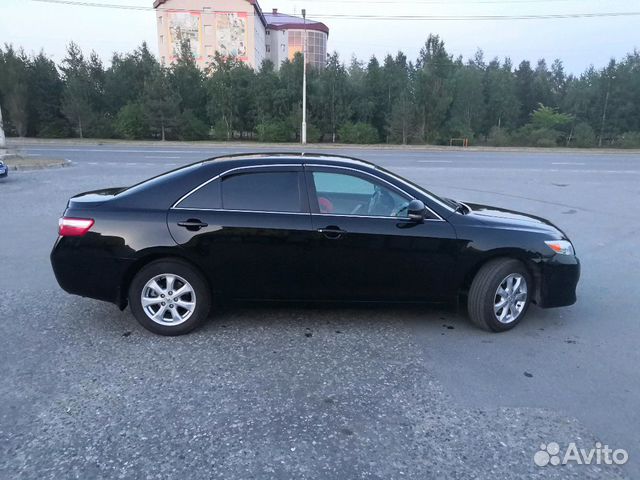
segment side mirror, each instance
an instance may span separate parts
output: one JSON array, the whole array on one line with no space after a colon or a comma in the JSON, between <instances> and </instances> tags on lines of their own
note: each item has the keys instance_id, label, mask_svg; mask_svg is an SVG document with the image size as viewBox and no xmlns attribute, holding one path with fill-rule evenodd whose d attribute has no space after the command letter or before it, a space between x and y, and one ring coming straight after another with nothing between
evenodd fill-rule
<instances>
[{"instance_id":1,"label":"side mirror","mask_svg":"<svg viewBox=\"0 0 640 480\"><path fill-rule=\"evenodd\" d=\"M408 218L413 221L420 222L424 221L427 210L426 206L424 204L421 200L413 199L409 204L407 208Z\"/></svg>"}]
</instances>

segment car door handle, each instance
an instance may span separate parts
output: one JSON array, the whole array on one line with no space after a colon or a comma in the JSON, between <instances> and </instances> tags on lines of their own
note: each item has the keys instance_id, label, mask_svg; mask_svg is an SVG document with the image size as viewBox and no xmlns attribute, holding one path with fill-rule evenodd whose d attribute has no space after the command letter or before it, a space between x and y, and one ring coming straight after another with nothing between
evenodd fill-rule
<instances>
[{"instance_id":1,"label":"car door handle","mask_svg":"<svg viewBox=\"0 0 640 480\"><path fill-rule=\"evenodd\" d=\"M347 232L335 226L329 226L327 227L318 229L317 231L324 236L329 239L336 240L342 238Z\"/></svg>"},{"instance_id":2,"label":"car door handle","mask_svg":"<svg viewBox=\"0 0 640 480\"><path fill-rule=\"evenodd\" d=\"M197 219L188 219L188 220L180 222L178 222L178 226L183 227L190 231L198 231L203 228L208 226L208 224L201 221Z\"/></svg>"}]
</instances>

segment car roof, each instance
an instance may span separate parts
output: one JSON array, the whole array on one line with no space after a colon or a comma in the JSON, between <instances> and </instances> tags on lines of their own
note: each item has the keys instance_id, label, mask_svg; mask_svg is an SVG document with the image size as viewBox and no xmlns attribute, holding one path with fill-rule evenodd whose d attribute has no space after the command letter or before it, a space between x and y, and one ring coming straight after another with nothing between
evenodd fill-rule
<instances>
[{"instance_id":1,"label":"car roof","mask_svg":"<svg viewBox=\"0 0 640 480\"><path fill-rule=\"evenodd\" d=\"M276 164L285 160L303 163L319 163L327 165L355 166L359 167L378 168L375 164L359 159L351 157L339 155L321 153L299 152L291 151L293 152L261 152L236 154L210 158L203 163L225 164L225 166L233 167L235 163L240 166Z\"/></svg>"}]
</instances>

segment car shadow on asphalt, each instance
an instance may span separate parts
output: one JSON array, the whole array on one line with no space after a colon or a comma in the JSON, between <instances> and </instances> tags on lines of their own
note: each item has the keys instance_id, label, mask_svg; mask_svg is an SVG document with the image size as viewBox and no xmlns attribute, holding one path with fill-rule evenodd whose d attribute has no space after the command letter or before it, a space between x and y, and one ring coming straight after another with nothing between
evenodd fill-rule
<instances>
[{"instance_id":1,"label":"car shadow on asphalt","mask_svg":"<svg viewBox=\"0 0 640 480\"><path fill-rule=\"evenodd\" d=\"M262 329L264 333L278 335L289 329L299 330L305 333L333 328L341 333L351 330L363 330L369 326L384 327L396 330L404 330L408 333L426 335L431 338L435 336L457 336L461 334L471 341L496 335L480 329L471 323L464 308L451 304L344 302L279 302L257 301L235 301L222 303L214 306L205 324L191 334L214 335L222 330L234 330L238 333L256 328ZM141 336L157 337L138 324L128 308L121 312L109 304L82 298L82 308L87 314L73 322L80 323L83 330L93 331L94 335L100 335L99 330L119 332L124 336L129 336L134 332ZM525 320L516 329L499 335L502 340L506 337L528 337L549 334L545 330L560 328L565 321L557 310L548 311L532 306ZM110 322L94 322L91 318L109 318ZM96 325L106 323L101 327Z\"/></svg>"},{"instance_id":2,"label":"car shadow on asphalt","mask_svg":"<svg viewBox=\"0 0 640 480\"><path fill-rule=\"evenodd\" d=\"M236 324L252 324L255 320L262 326L272 325L275 329L279 323L301 322L307 327L338 324L345 328L352 327L358 328L368 323L386 323L390 327L417 323L430 327L448 330L472 328L464 312L454 305L446 304L397 303L389 302L279 302L257 301L236 301L216 306L212 312L204 329L213 330L222 326L227 327Z\"/></svg>"}]
</instances>

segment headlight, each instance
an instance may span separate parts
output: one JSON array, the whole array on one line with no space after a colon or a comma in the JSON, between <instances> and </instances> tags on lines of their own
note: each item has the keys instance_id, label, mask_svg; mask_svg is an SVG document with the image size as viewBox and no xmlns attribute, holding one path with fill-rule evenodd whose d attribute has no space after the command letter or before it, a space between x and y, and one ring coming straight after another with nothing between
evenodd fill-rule
<instances>
[{"instance_id":1,"label":"headlight","mask_svg":"<svg viewBox=\"0 0 640 480\"><path fill-rule=\"evenodd\" d=\"M573 246L570 241L564 240L551 240L544 243L556 253L562 255L573 255L575 254Z\"/></svg>"}]
</instances>

